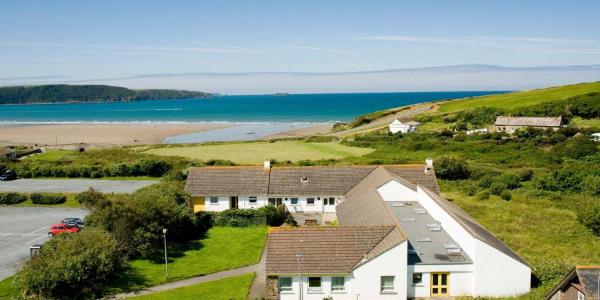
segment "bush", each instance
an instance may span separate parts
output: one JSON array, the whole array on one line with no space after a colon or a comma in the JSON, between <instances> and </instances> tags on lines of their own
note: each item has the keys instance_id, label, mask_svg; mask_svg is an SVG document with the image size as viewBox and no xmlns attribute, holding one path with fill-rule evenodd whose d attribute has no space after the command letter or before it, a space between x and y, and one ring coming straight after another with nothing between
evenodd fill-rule
<instances>
[{"instance_id":1,"label":"bush","mask_svg":"<svg viewBox=\"0 0 600 300\"><path fill-rule=\"evenodd\" d=\"M22 194L9 192L10 193L0 193L0 204L8 204L6 205L22 203L27 200L27 196Z\"/></svg>"},{"instance_id":2,"label":"bush","mask_svg":"<svg viewBox=\"0 0 600 300\"><path fill-rule=\"evenodd\" d=\"M155 177L159 177L163 175L173 168L170 164L163 160L153 160L143 159L139 164L139 174L149 176Z\"/></svg>"},{"instance_id":3,"label":"bush","mask_svg":"<svg viewBox=\"0 0 600 300\"><path fill-rule=\"evenodd\" d=\"M490 192L488 191L482 191L477 194L477 200L485 200L489 199L490 195Z\"/></svg>"},{"instance_id":4,"label":"bush","mask_svg":"<svg viewBox=\"0 0 600 300\"><path fill-rule=\"evenodd\" d=\"M438 176L442 179L453 180L465 179L469 178L470 174L470 170L466 162L463 160L447 157L440 157L436 163L435 167L435 171Z\"/></svg>"},{"instance_id":5,"label":"bush","mask_svg":"<svg viewBox=\"0 0 600 300\"><path fill-rule=\"evenodd\" d=\"M584 179L582 186L583 185L584 190L589 192L590 193L595 196L600 196L600 176L589 176Z\"/></svg>"},{"instance_id":6,"label":"bush","mask_svg":"<svg viewBox=\"0 0 600 300\"><path fill-rule=\"evenodd\" d=\"M507 190L505 190L501 192L500 197L504 200L508 201L511 200L512 196L510 192Z\"/></svg>"},{"instance_id":7,"label":"bush","mask_svg":"<svg viewBox=\"0 0 600 300\"><path fill-rule=\"evenodd\" d=\"M585 205L581 206L578 212L578 217L580 222L595 232L596 235L600 236L600 201L590 201Z\"/></svg>"},{"instance_id":8,"label":"bush","mask_svg":"<svg viewBox=\"0 0 600 300\"><path fill-rule=\"evenodd\" d=\"M520 181L525 182L529 181L533 178L534 172L532 169L526 168L525 169L521 169L518 171L517 172L518 177L519 175Z\"/></svg>"},{"instance_id":9,"label":"bush","mask_svg":"<svg viewBox=\"0 0 600 300\"><path fill-rule=\"evenodd\" d=\"M562 157L567 157L575 159L579 159L598 153L598 148L595 142L591 141L588 137L583 136L580 136L569 139L565 143L557 145L553 147L552 152L555 156Z\"/></svg>"},{"instance_id":10,"label":"bush","mask_svg":"<svg viewBox=\"0 0 600 300\"><path fill-rule=\"evenodd\" d=\"M33 204L60 204L66 202L66 196L61 194L41 193L32 193L30 197L32 201Z\"/></svg>"},{"instance_id":11,"label":"bush","mask_svg":"<svg viewBox=\"0 0 600 300\"><path fill-rule=\"evenodd\" d=\"M495 182L490 186L490 190L491 194L496 195L501 195L506 189L506 185L500 182Z\"/></svg>"},{"instance_id":12,"label":"bush","mask_svg":"<svg viewBox=\"0 0 600 300\"><path fill-rule=\"evenodd\" d=\"M489 188L492 184L494 180L494 177L490 175L485 175L480 179L479 184L479 186L483 188Z\"/></svg>"},{"instance_id":13,"label":"bush","mask_svg":"<svg viewBox=\"0 0 600 300\"><path fill-rule=\"evenodd\" d=\"M44 244L38 256L28 261L24 267L16 276L18 285L24 294L32 298L49 299L77 299L94 298L99 296L103 285L113 273L121 267L124 263L119 252L117 242L107 233L98 229L89 228L77 234L63 234L55 237Z\"/></svg>"},{"instance_id":14,"label":"bush","mask_svg":"<svg viewBox=\"0 0 600 300\"><path fill-rule=\"evenodd\" d=\"M507 188L512 190L521 186L520 179L520 178L517 174L513 173L505 173L500 177L500 181L505 184Z\"/></svg>"},{"instance_id":15,"label":"bush","mask_svg":"<svg viewBox=\"0 0 600 300\"><path fill-rule=\"evenodd\" d=\"M105 195L101 193L90 187L87 191L83 192L80 193L76 195L76 199L78 203L82 204L87 207L94 207L98 206L101 202L106 201Z\"/></svg>"}]
</instances>

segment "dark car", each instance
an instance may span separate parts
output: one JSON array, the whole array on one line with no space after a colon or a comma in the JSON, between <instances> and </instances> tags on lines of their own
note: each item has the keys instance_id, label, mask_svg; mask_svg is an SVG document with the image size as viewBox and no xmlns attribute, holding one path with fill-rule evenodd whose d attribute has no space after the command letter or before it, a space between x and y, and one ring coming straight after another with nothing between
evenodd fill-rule
<instances>
[{"instance_id":1,"label":"dark car","mask_svg":"<svg viewBox=\"0 0 600 300\"><path fill-rule=\"evenodd\" d=\"M68 227L75 227L80 228L80 229L84 227L84 221L80 218L66 218L62 220L62 223L66 225Z\"/></svg>"},{"instance_id":2,"label":"dark car","mask_svg":"<svg viewBox=\"0 0 600 300\"><path fill-rule=\"evenodd\" d=\"M5 173L0 176L0 181L8 181L17 179L17 174L15 171L11 170L7 170Z\"/></svg>"}]
</instances>

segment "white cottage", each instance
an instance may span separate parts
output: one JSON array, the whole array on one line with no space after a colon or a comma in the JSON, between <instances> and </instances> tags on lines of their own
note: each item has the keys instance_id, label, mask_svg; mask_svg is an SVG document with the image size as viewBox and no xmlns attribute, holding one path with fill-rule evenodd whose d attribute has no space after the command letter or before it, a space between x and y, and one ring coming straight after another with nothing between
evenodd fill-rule
<instances>
[{"instance_id":1,"label":"white cottage","mask_svg":"<svg viewBox=\"0 0 600 300\"><path fill-rule=\"evenodd\" d=\"M402 122L397 119L395 119L389 126L389 131L394 134L399 132L404 133L415 132L417 127L417 126L421 123L412 121L406 122Z\"/></svg>"},{"instance_id":2,"label":"white cottage","mask_svg":"<svg viewBox=\"0 0 600 300\"><path fill-rule=\"evenodd\" d=\"M529 292L531 269L523 259L458 207L421 184L415 184L381 166L376 168L344 195L344 201L335 206L340 227L290 230L270 233L267 249L267 270L268 294L270 299L353 299L404 299L459 296L506 297ZM433 169L425 168L424 174L433 173Z\"/></svg>"}]
</instances>

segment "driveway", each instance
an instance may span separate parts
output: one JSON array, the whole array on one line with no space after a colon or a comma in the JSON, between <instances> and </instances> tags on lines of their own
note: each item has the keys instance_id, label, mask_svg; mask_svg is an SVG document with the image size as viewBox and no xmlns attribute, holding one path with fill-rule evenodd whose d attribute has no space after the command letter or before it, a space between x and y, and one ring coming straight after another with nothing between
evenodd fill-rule
<instances>
[{"instance_id":1,"label":"driveway","mask_svg":"<svg viewBox=\"0 0 600 300\"><path fill-rule=\"evenodd\" d=\"M50 225L58 222L67 217L77 217L82 218L88 213L87 210L75 208L57 208L35 207L22 207L0 206L0 280L5 278L14 274L29 257L29 247L34 244L40 244L44 242L48 239L48 230Z\"/></svg>"},{"instance_id":2,"label":"driveway","mask_svg":"<svg viewBox=\"0 0 600 300\"><path fill-rule=\"evenodd\" d=\"M131 193L141 188L158 182L158 180L111 180L77 179L20 179L12 181L0 181L0 192L21 192L25 193L40 192L50 192L77 193L85 191L91 187L101 192L108 193Z\"/></svg>"}]
</instances>

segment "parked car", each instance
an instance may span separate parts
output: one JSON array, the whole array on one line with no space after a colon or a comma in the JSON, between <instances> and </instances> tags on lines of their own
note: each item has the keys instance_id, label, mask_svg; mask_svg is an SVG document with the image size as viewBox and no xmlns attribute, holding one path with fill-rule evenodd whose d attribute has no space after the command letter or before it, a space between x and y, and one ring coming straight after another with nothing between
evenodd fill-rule
<instances>
[{"instance_id":1,"label":"parked car","mask_svg":"<svg viewBox=\"0 0 600 300\"><path fill-rule=\"evenodd\" d=\"M61 223L66 225L69 227L77 227L81 229L84 228L84 221L80 218L64 218Z\"/></svg>"},{"instance_id":2,"label":"parked car","mask_svg":"<svg viewBox=\"0 0 600 300\"><path fill-rule=\"evenodd\" d=\"M5 173L0 176L0 181L8 181L17 179L17 174L15 171L11 170L7 170Z\"/></svg>"},{"instance_id":3,"label":"parked car","mask_svg":"<svg viewBox=\"0 0 600 300\"><path fill-rule=\"evenodd\" d=\"M75 233L80 231L80 228L75 226L71 227L67 226L66 224L60 223L59 224L55 224L51 225L48 235L51 237L55 235L61 234L64 233Z\"/></svg>"}]
</instances>

